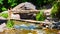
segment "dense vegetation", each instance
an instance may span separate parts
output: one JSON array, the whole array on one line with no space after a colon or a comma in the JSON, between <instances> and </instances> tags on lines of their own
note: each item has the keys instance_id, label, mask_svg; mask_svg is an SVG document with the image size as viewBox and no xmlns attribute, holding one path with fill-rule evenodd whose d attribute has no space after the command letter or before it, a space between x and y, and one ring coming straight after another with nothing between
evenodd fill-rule
<instances>
[{"instance_id":1,"label":"dense vegetation","mask_svg":"<svg viewBox=\"0 0 60 34\"><path fill-rule=\"evenodd\" d=\"M5 17L3 18L8 18L8 12L5 11L1 13L0 12L0 16Z\"/></svg>"},{"instance_id":2,"label":"dense vegetation","mask_svg":"<svg viewBox=\"0 0 60 34\"><path fill-rule=\"evenodd\" d=\"M40 11L36 16L36 20L40 21L44 21L46 17L45 16L43 11Z\"/></svg>"},{"instance_id":3,"label":"dense vegetation","mask_svg":"<svg viewBox=\"0 0 60 34\"><path fill-rule=\"evenodd\" d=\"M60 19L60 2L58 2L54 4L52 8L51 14L53 18L57 18Z\"/></svg>"},{"instance_id":4,"label":"dense vegetation","mask_svg":"<svg viewBox=\"0 0 60 34\"><path fill-rule=\"evenodd\" d=\"M13 20L8 20L7 23L7 28L13 28L14 24Z\"/></svg>"},{"instance_id":5,"label":"dense vegetation","mask_svg":"<svg viewBox=\"0 0 60 34\"><path fill-rule=\"evenodd\" d=\"M7 28L12 28L14 24L13 20L8 20L7 23ZM1 13L0 12L0 16L5 17L3 18L8 18L8 12L6 11Z\"/></svg>"},{"instance_id":6,"label":"dense vegetation","mask_svg":"<svg viewBox=\"0 0 60 34\"><path fill-rule=\"evenodd\" d=\"M30 2L37 6L38 9L39 7L47 4L53 4L53 2L57 1L55 0L0 0L0 12L8 9L8 8L12 8L19 4L19 3L26 2ZM33 1L34 1L34 2L33 3Z\"/></svg>"}]
</instances>

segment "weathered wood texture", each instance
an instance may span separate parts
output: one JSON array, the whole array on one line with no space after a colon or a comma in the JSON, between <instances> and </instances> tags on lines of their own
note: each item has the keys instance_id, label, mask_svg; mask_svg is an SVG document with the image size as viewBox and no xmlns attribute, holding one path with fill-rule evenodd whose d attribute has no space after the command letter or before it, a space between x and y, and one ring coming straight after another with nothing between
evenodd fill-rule
<instances>
[{"instance_id":1,"label":"weathered wood texture","mask_svg":"<svg viewBox=\"0 0 60 34\"><path fill-rule=\"evenodd\" d=\"M19 19L11 19L13 20L20 21L26 22L30 23L28 22L33 23L42 23L44 21L39 21L33 20L21 19L17 20Z\"/></svg>"},{"instance_id":2,"label":"weathered wood texture","mask_svg":"<svg viewBox=\"0 0 60 34\"><path fill-rule=\"evenodd\" d=\"M39 21L33 20L21 19L11 19L9 20L20 21L30 23L35 23L39 24L43 22L44 21ZM5 19L8 20L10 19ZM3 20L3 19L2 18L2 20Z\"/></svg>"},{"instance_id":3,"label":"weathered wood texture","mask_svg":"<svg viewBox=\"0 0 60 34\"><path fill-rule=\"evenodd\" d=\"M41 10L17 10L15 11L11 11L14 13L37 13Z\"/></svg>"}]
</instances>

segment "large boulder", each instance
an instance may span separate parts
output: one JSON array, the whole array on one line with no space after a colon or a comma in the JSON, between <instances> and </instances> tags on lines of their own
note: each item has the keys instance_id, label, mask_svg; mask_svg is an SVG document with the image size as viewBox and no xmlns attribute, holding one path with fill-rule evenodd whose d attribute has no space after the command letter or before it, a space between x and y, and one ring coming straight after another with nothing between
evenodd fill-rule
<instances>
[{"instance_id":1,"label":"large boulder","mask_svg":"<svg viewBox=\"0 0 60 34\"><path fill-rule=\"evenodd\" d=\"M23 10L35 10L36 8L36 6L29 2L25 2L23 3L22 3L13 8L13 11L20 10L20 9Z\"/></svg>"},{"instance_id":2,"label":"large boulder","mask_svg":"<svg viewBox=\"0 0 60 34\"><path fill-rule=\"evenodd\" d=\"M12 11L16 11L17 12L21 10L36 10L36 6L29 2L25 2L18 5L12 9ZM35 19L35 17L36 15L34 13L28 13L27 14L25 12L27 12L27 11L24 12L22 11L21 12L23 12L22 14L20 13L20 17L21 19ZM28 11L29 12L29 11Z\"/></svg>"},{"instance_id":3,"label":"large boulder","mask_svg":"<svg viewBox=\"0 0 60 34\"><path fill-rule=\"evenodd\" d=\"M35 10L36 8L34 4L33 6L33 4L29 2L25 2L24 8L30 10Z\"/></svg>"},{"instance_id":4,"label":"large boulder","mask_svg":"<svg viewBox=\"0 0 60 34\"><path fill-rule=\"evenodd\" d=\"M11 14L11 19L15 19L19 20L20 19L20 15L18 14Z\"/></svg>"}]
</instances>

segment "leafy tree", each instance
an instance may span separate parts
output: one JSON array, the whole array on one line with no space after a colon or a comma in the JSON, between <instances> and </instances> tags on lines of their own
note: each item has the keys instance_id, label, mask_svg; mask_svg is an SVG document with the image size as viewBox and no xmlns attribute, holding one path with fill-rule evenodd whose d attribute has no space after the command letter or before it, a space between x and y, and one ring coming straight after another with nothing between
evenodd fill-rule
<instances>
[{"instance_id":1,"label":"leafy tree","mask_svg":"<svg viewBox=\"0 0 60 34\"><path fill-rule=\"evenodd\" d=\"M55 1L57 0L0 0L0 9L1 7L0 11L4 11L8 9L8 8L12 8L19 4L23 2L30 2L37 6L39 9L39 7L44 5L47 4L51 4ZM34 1L34 2L33 3L33 1Z\"/></svg>"}]
</instances>

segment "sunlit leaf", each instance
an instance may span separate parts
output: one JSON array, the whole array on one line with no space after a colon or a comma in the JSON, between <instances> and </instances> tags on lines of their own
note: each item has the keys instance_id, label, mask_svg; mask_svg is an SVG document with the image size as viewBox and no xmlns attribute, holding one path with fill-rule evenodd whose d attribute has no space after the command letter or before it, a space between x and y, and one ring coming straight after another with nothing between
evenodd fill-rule
<instances>
[{"instance_id":1,"label":"sunlit leaf","mask_svg":"<svg viewBox=\"0 0 60 34\"><path fill-rule=\"evenodd\" d=\"M4 7L2 7L2 9L3 11L8 10Z\"/></svg>"},{"instance_id":2,"label":"sunlit leaf","mask_svg":"<svg viewBox=\"0 0 60 34\"><path fill-rule=\"evenodd\" d=\"M40 11L36 16L36 20L41 21L45 20L45 17L43 11Z\"/></svg>"},{"instance_id":3,"label":"sunlit leaf","mask_svg":"<svg viewBox=\"0 0 60 34\"><path fill-rule=\"evenodd\" d=\"M16 3L12 3L11 5L12 7L18 4Z\"/></svg>"}]
</instances>

